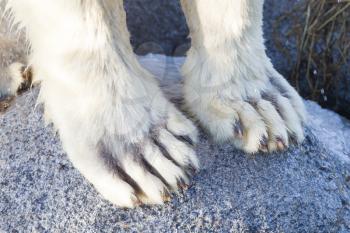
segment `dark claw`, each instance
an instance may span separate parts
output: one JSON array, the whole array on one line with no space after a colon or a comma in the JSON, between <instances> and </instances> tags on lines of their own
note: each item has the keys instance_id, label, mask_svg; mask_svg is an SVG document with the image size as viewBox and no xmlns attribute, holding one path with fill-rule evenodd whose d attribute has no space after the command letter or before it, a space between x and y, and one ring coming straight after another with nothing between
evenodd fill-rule
<instances>
[{"instance_id":1,"label":"dark claw","mask_svg":"<svg viewBox=\"0 0 350 233\"><path fill-rule=\"evenodd\" d=\"M138 197L134 197L132 200L134 206L137 207L142 205L143 204Z\"/></svg>"},{"instance_id":2,"label":"dark claw","mask_svg":"<svg viewBox=\"0 0 350 233\"><path fill-rule=\"evenodd\" d=\"M260 150L263 152L268 152L268 140L266 136L263 136L263 137L260 142Z\"/></svg>"},{"instance_id":3,"label":"dark claw","mask_svg":"<svg viewBox=\"0 0 350 233\"><path fill-rule=\"evenodd\" d=\"M243 138L243 126L240 120L236 121L236 122L234 126L234 130L236 137L241 138Z\"/></svg>"},{"instance_id":4,"label":"dark claw","mask_svg":"<svg viewBox=\"0 0 350 233\"><path fill-rule=\"evenodd\" d=\"M291 143L295 145L298 145L299 144L297 138L294 134L290 134L289 137Z\"/></svg>"},{"instance_id":5,"label":"dark claw","mask_svg":"<svg viewBox=\"0 0 350 233\"><path fill-rule=\"evenodd\" d=\"M170 192L166 189L164 189L164 191L162 193L162 198L164 202L170 202L171 200L171 196Z\"/></svg>"},{"instance_id":6,"label":"dark claw","mask_svg":"<svg viewBox=\"0 0 350 233\"><path fill-rule=\"evenodd\" d=\"M286 144L282 138L278 137L276 138L277 144L277 148L281 151L285 150L287 148Z\"/></svg>"},{"instance_id":7,"label":"dark claw","mask_svg":"<svg viewBox=\"0 0 350 233\"><path fill-rule=\"evenodd\" d=\"M187 185L186 183L181 177L179 180L178 178L177 184L179 189L182 190L186 191L189 187L188 183Z\"/></svg>"}]
</instances>

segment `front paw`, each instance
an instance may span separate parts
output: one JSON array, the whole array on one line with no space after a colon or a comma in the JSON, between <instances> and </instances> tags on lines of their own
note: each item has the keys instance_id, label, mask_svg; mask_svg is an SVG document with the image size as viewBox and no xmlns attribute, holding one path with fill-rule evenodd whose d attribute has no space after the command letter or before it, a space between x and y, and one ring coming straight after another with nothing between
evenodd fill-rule
<instances>
[{"instance_id":1,"label":"front paw","mask_svg":"<svg viewBox=\"0 0 350 233\"><path fill-rule=\"evenodd\" d=\"M306 117L304 105L302 100L296 92L275 70L270 72L266 72L266 76L259 80L250 79L242 76L239 80L227 82L219 88L211 89L207 87L205 91L199 89L193 85L185 85L185 96L186 104L190 112L198 119L201 124L213 137L217 141L221 142L228 141L232 142L235 146L249 153L281 151L287 148L292 143L301 143L304 138L303 127Z\"/></svg>"},{"instance_id":2,"label":"front paw","mask_svg":"<svg viewBox=\"0 0 350 233\"><path fill-rule=\"evenodd\" d=\"M99 135L93 132L92 127L88 127L80 128L80 132L71 128L60 128L60 134L64 147L67 152L69 157L75 166L94 186L101 195L115 205L123 207L134 207L144 204L161 204L170 200L172 192L176 192L187 188L190 184L190 179L199 168L199 163L194 148L197 141L197 131L193 124L172 106L170 106L167 113L158 124L154 124L148 131L144 132L142 137L134 140L128 135L118 133L118 129L111 128L103 134ZM90 138L96 143L91 143ZM133 130L139 131L138 127Z\"/></svg>"},{"instance_id":3,"label":"front paw","mask_svg":"<svg viewBox=\"0 0 350 233\"><path fill-rule=\"evenodd\" d=\"M199 166L193 147L191 143L195 140L190 138L188 135L177 135L172 133L167 129L159 127L140 143L125 145L126 148L123 155L117 155L105 145L102 146L100 152L109 170L132 188L132 193L137 199L137 204L161 204L170 200L171 196L171 192L176 192L182 189L187 189L190 183L190 179L194 174Z\"/></svg>"}]
</instances>

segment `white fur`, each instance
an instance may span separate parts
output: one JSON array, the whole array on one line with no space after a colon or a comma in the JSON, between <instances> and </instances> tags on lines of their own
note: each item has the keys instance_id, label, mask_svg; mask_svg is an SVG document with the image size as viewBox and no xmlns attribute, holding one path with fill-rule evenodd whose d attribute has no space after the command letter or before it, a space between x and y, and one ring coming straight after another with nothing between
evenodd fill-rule
<instances>
[{"instance_id":1,"label":"white fur","mask_svg":"<svg viewBox=\"0 0 350 233\"><path fill-rule=\"evenodd\" d=\"M277 134L286 144L287 147L289 143L287 128L284 121L273 105L268 101L264 100L260 100L257 104L257 108L259 113L265 121L266 126L268 131L269 139L268 146L270 151L274 151L278 149L278 145L276 144L277 138Z\"/></svg>"},{"instance_id":2,"label":"white fur","mask_svg":"<svg viewBox=\"0 0 350 233\"><path fill-rule=\"evenodd\" d=\"M35 78L42 81L40 99L44 105L46 118L53 123L60 135L63 146L72 162L106 199L119 206L133 207L141 202L148 204L163 204L165 189L177 190L182 182L189 183L186 168L199 168L199 162L190 144L197 141L197 131L193 124L167 101L154 78L140 66L132 51L122 0L8 0L8 7L21 27L25 27L32 51L29 63L35 73ZM273 68L265 53L262 34L262 0L202 0L192 1L182 0L190 28L193 44L183 69L185 78L184 92L186 103L190 110L218 141L231 140L237 146L249 152L255 152L260 148L262 138L268 137L271 151L281 147L276 139L288 140L287 131L295 134L299 141L303 139L301 123L304 119L304 110L299 96ZM277 106L261 98L262 91L273 93L276 98ZM244 127L242 138L237 138L233 129L240 122ZM140 197L130 179L134 180L141 188L145 196ZM146 162L160 174L151 173ZM120 174L120 169L125 170L125 175ZM276 107L280 107L281 113L277 112ZM163 150L169 152L166 157Z\"/></svg>"},{"instance_id":3,"label":"white fur","mask_svg":"<svg viewBox=\"0 0 350 233\"><path fill-rule=\"evenodd\" d=\"M142 185L142 188L145 193L147 197L143 199L141 199L142 202L146 204L161 204L164 202L163 197L163 193L167 188L158 178L151 174L137 163L133 160L133 156L130 154L125 154L124 158L122 159L122 163L126 171L138 184Z\"/></svg>"},{"instance_id":4,"label":"white fur","mask_svg":"<svg viewBox=\"0 0 350 233\"><path fill-rule=\"evenodd\" d=\"M193 137L197 135L195 127L174 108L164 97L153 77L139 65L132 51L126 26L125 12L121 1L108 0L104 1L89 0L85 1L73 0L9 0L8 4L18 22L26 28L33 52L30 58L30 64L35 72L36 78L42 81L41 85L40 100L44 104L46 117L53 122L60 135L63 146L72 162L103 196L115 204L121 206L132 207L138 202L158 204L163 202L162 195L164 184L132 159L135 151L129 149L129 145L138 145L146 153L145 146L152 128L162 131L162 127L166 127L168 118L183 117L184 123L176 122L182 131ZM140 185L147 197L137 201L132 186L117 177L103 159L100 149L101 145L111 158L119 162L129 176ZM163 158L153 162L175 190L176 179L185 175ZM198 167L198 162L194 153L187 145L182 144L182 150L177 152L175 160L179 158L181 163L191 164L193 161ZM177 139L161 139L166 148L171 143L176 143ZM169 174L165 174L164 168L169 168Z\"/></svg>"},{"instance_id":5,"label":"white fur","mask_svg":"<svg viewBox=\"0 0 350 233\"><path fill-rule=\"evenodd\" d=\"M177 190L178 180L178 179L182 179L185 180L186 176L184 172L177 166L163 156L159 150L159 148L155 147L152 143L148 142L145 146L145 157L148 162L155 168L157 169L162 176L166 179L173 190Z\"/></svg>"},{"instance_id":6,"label":"white fur","mask_svg":"<svg viewBox=\"0 0 350 233\"><path fill-rule=\"evenodd\" d=\"M188 57L182 71L185 77L184 92L185 102L189 110L217 141L231 141L238 147L248 152L253 153L261 149L263 138L267 136L270 152L289 144L287 131L296 136L299 143L303 140L302 123L305 119L305 111L301 99L294 89L275 71L265 51L262 29L262 21L263 1L255 0L222 0L218 1L206 0L189 1L181 0L191 32L192 47L188 53ZM268 103L262 99L264 93L273 94L278 101L277 106ZM239 122L243 124L243 138L236 136L233 127ZM283 93L274 85L284 89ZM287 94L288 98L281 96ZM282 138L284 145L280 144Z\"/></svg>"},{"instance_id":7,"label":"white fur","mask_svg":"<svg viewBox=\"0 0 350 233\"><path fill-rule=\"evenodd\" d=\"M179 141L170 133L166 130L162 129L160 131L160 142L162 142L168 150L170 154L180 165L185 166L188 164L192 164L195 168L199 168L199 162L197 158L194 150L186 145L186 144L180 141Z\"/></svg>"}]
</instances>

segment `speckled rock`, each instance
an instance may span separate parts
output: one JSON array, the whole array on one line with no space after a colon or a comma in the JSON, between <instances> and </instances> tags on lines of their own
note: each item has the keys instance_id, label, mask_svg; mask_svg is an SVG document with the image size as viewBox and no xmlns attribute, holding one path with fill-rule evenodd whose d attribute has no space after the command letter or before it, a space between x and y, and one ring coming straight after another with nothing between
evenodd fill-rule
<instances>
[{"instance_id":1,"label":"speckled rock","mask_svg":"<svg viewBox=\"0 0 350 233\"><path fill-rule=\"evenodd\" d=\"M250 156L236 150L230 145L214 145L203 134L197 149L202 165L202 169L193 180L193 184L187 192L174 198L172 202L163 206L145 207L134 209L119 209L104 200L70 163L62 149L59 141L50 127L45 128L41 108L34 105L38 90L35 89L18 98L13 106L0 118L0 232L178 232L350 232L350 163L344 161L337 154L329 152L308 129L305 142L299 147L294 147L284 153ZM166 78L174 74L179 74L175 67L167 59L165 63L157 62L154 66L162 66Z\"/></svg>"}]
</instances>

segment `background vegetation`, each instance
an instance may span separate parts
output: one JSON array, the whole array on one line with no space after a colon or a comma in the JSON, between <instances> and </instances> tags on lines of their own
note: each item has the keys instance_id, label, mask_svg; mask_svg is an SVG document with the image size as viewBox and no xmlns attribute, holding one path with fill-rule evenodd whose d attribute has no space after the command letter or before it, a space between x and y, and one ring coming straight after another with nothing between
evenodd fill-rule
<instances>
[{"instance_id":1,"label":"background vegetation","mask_svg":"<svg viewBox=\"0 0 350 233\"><path fill-rule=\"evenodd\" d=\"M295 5L290 11L280 16L276 22L274 32L277 33L273 36L277 48L284 54L292 68L289 79L296 88L307 98L317 101L322 105L333 109L347 116L350 116L350 77L349 73L350 69L349 63L350 47L350 0L304 0ZM284 46L285 42L285 38L281 38L278 33L285 24L286 20L292 21L286 35L288 40L296 44L296 51L292 51Z\"/></svg>"}]
</instances>

